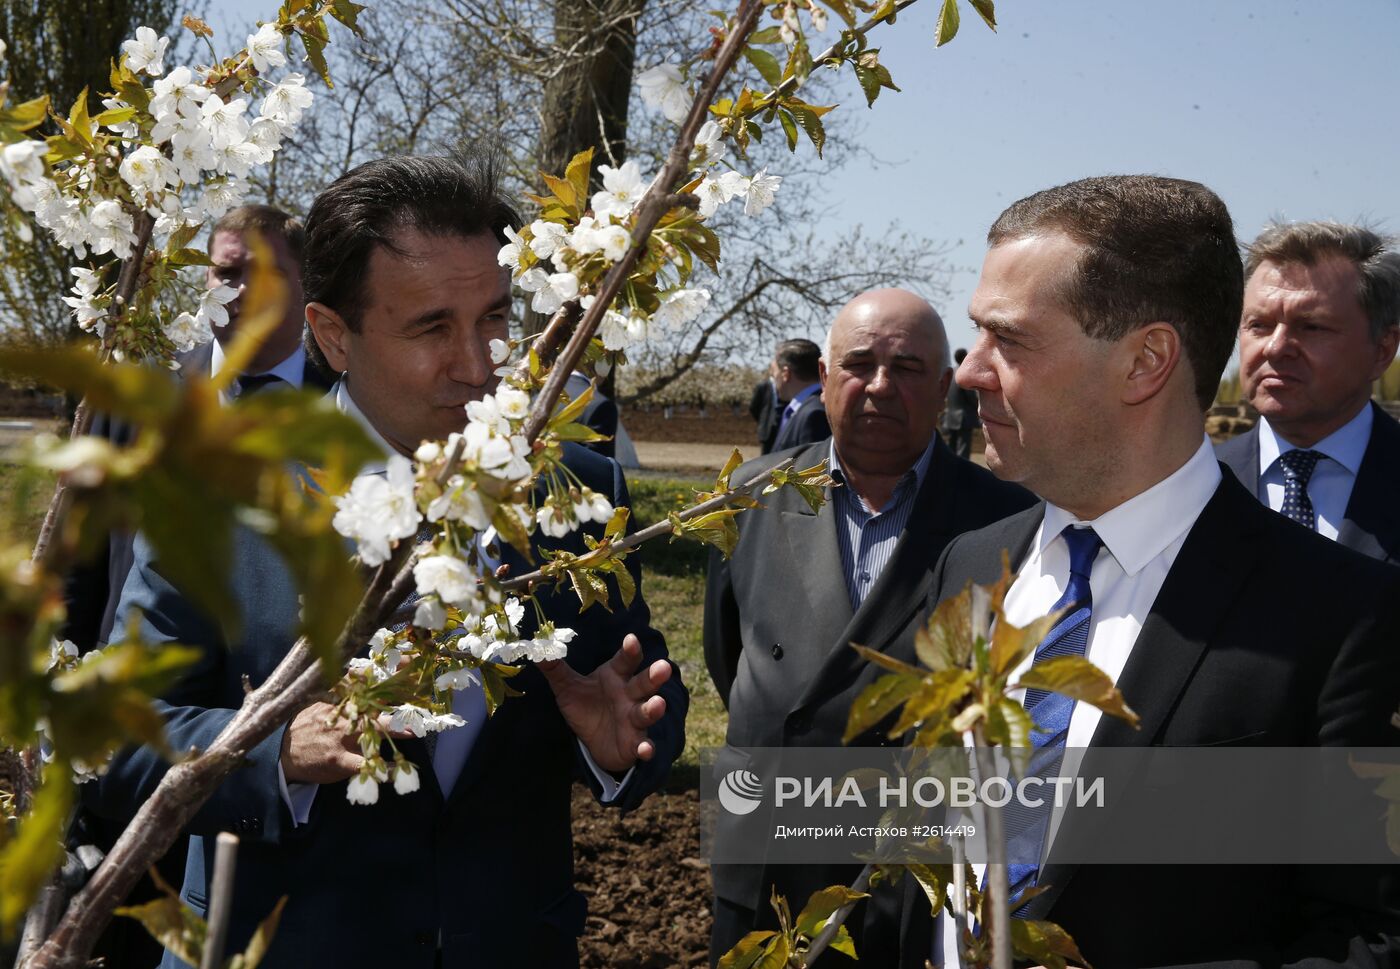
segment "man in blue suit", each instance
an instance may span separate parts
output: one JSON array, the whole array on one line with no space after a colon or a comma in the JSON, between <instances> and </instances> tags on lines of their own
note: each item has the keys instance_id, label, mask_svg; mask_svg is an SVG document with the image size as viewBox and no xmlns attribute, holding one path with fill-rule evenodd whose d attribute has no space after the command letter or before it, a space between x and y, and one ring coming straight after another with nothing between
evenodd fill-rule
<instances>
[{"instance_id":1,"label":"man in blue suit","mask_svg":"<svg viewBox=\"0 0 1400 969\"><path fill-rule=\"evenodd\" d=\"M804 339L784 340L777 348L773 365L777 398L786 402L780 413L777 435L772 446L772 451L783 451L830 438L831 429L823 401L819 370L821 351L814 342Z\"/></svg>"},{"instance_id":2,"label":"man in blue suit","mask_svg":"<svg viewBox=\"0 0 1400 969\"><path fill-rule=\"evenodd\" d=\"M319 704L312 704L251 752L248 764L228 777L190 825L190 856L181 896L198 911L205 911L215 832L232 829L242 836L232 910L229 951L243 949L255 927L285 894L289 899L264 967L325 965L419 967L575 966L587 906L571 880L570 788L580 773L600 800L629 810L661 783L682 746L687 694L650 619L639 587L630 608L611 589L611 609L580 613L571 594L539 596L547 619L577 631L567 661L527 667L511 683L524 694L510 699L488 721L479 689L457 691L453 706L468 724L438 735L434 747L409 737L399 747L420 766L421 789L363 806L348 803L345 783L362 765L356 744ZM337 408L359 418L387 454L411 455L423 439L441 439L464 423L463 406L497 387L487 344L507 335L511 281L495 257L516 214L497 190L491 160L405 157L367 163L341 177L317 199L308 217L304 275L311 349L342 376L332 392ZM142 541L121 608L141 610L144 637L203 646L204 660L164 699L171 747L206 746L241 705L245 681L264 680L292 644L298 607L295 587L278 556L246 530L235 539L233 585L242 612L241 633L231 638L180 594ZM166 764L144 747L121 755L89 795L98 811L128 816L159 780ZM567 463L584 485L625 505L626 487L614 461L570 446ZM503 547L500 560L516 572L526 567L521 555ZM576 536L555 547L583 548Z\"/></svg>"}]
</instances>

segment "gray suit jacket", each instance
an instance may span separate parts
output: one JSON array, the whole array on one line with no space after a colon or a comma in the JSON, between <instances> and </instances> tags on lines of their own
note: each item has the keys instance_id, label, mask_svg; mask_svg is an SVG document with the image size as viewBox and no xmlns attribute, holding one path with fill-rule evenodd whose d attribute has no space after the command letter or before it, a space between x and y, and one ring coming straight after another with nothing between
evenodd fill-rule
<instances>
[{"instance_id":1,"label":"gray suit jacket","mask_svg":"<svg viewBox=\"0 0 1400 969\"><path fill-rule=\"evenodd\" d=\"M1021 487L1000 481L986 469L956 457L936 438L934 452L912 513L890 562L858 610L853 610L843 574L837 535L837 515L827 506L818 514L790 487L762 499L766 507L740 516L740 541L729 561L712 554L706 594L704 642L707 666L729 710L728 748L771 746L839 746L853 699L880 673L848 646L853 641L913 662L913 635L930 587L932 570L947 543L962 532L978 528L1033 505L1035 498ZM842 881L848 884L856 872L839 866L768 866L756 865L714 867L715 894L768 918L769 887L775 883L797 911L812 891ZM741 482L790 456L801 469L827 460L829 444L823 441L798 450L772 454L744 465L732 479ZM872 731L855 743L884 744L883 732Z\"/></svg>"},{"instance_id":2,"label":"gray suit jacket","mask_svg":"<svg viewBox=\"0 0 1400 969\"><path fill-rule=\"evenodd\" d=\"M1400 564L1400 424L1372 402L1374 421L1369 441L1337 538L1338 543L1370 557L1393 564ZM1258 497L1259 473L1259 431L1257 425L1248 432L1216 446L1216 457L1232 471L1250 493Z\"/></svg>"}]
</instances>

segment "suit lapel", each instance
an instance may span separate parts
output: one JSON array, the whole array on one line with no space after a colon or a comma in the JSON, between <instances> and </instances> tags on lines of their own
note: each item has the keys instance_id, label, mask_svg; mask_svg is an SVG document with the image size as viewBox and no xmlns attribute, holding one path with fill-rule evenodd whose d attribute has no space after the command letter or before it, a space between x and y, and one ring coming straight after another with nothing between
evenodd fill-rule
<instances>
[{"instance_id":1,"label":"suit lapel","mask_svg":"<svg viewBox=\"0 0 1400 969\"><path fill-rule=\"evenodd\" d=\"M1395 503L1395 484L1400 478L1400 424L1373 403L1373 425L1368 445L1358 472L1337 539L1340 544L1374 558L1391 561L1400 559L1400 510Z\"/></svg>"},{"instance_id":2,"label":"suit lapel","mask_svg":"<svg viewBox=\"0 0 1400 969\"><path fill-rule=\"evenodd\" d=\"M1252 495L1257 497L1259 493L1258 485L1261 472L1259 453L1259 428L1257 424L1244 434L1222 446L1219 457L1235 474L1247 491Z\"/></svg>"},{"instance_id":3,"label":"suit lapel","mask_svg":"<svg viewBox=\"0 0 1400 969\"><path fill-rule=\"evenodd\" d=\"M1164 728L1221 622L1238 601L1238 591L1253 568L1261 547L1257 536L1258 502L1227 474L1191 529L1134 644L1118 685L1128 705L1140 715L1141 725L1138 731L1119 718L1103 716L1091 740L1091 747L1144 747L1159 744ZM1027 904L1027 918L1045 918L1077 870L1077 865L1049 862L1039 880L1050 889ZM1085 817L1069 810L1062 822L1067 829Z\"/></svg>"}]
</instances>

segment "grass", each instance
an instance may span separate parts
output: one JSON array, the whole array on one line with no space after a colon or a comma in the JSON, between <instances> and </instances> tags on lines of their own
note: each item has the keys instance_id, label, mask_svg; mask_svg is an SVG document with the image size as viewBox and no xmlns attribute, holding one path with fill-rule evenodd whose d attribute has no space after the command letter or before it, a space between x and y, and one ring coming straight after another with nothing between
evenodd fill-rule
<instances>
[{"instance_id":1,"label":"grass","mask_svg":"<svg viewBox=\"0 0 1400 969\"><path fill-rule=\"evenodd\" d=\"M690 693L686 749L677 766L687 775L696 770L698 749L723 745L728 716L705 666L702 643L703 609L708 548L695 541L658 539L642 547L643 590L652 614L652 624L665 635L671 658L677 663ZM638 528L662 519L669 512L692 502L692 489L713 487L711 481L637 476L629 479L634 519Z\"/></svg>"},{"instance_id":2,"label":"grass","mask_svg":"<svg viewBox=\"0 0 1400 969\"><path fill-rule=\"evenodd\" d=\"M14 544L32 548L53 492L53 478L47 473L12 463L0 456L0 544L9 545Z\"/></svg>"}]
</instances>

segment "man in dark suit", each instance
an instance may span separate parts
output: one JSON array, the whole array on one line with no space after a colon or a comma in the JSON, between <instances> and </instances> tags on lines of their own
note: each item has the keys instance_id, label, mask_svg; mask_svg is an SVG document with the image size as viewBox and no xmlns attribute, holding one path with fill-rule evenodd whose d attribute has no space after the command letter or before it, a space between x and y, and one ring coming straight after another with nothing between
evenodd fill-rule
<instances>
[{"instance_id":1,"label":"man in dark suit","mask_svg":"<svg viewBox=\"0 0 1400 969\"><path fill-rule=\"evenodd\" d=\"M1400 491L1400 424L1370 400L1372 387L1393 361L1400 336L1400 256L1383 237L1366 227L1325 222L1271 225L1247 249L1244 305L1240 328L1240 374L1243 392L1261 416L1252 430L1217 447L1217 455L1262 502L1345 546L1392 564L1400 563Z\"/></svg>"},{"instance_id":2,"label":"man in dark suit","mask_svg":"<svg viewBox=\"0 0 1400 969\"><path fill-rule=\"evenodd\" d=\"M727 741L732 747L839 746L851 701L876 675L848 646L853 641L912 660L914 631L936 557L955 534L993 522L1033 503L1029 493L952 454L935 432L950 377L943 323L928 302L907 291L888 289L865 293L844 306L833 323L821 369L822 391L831 408L833 437L785 455L800 469L827 462L839 484L819 515L789 488L764 499L766 507L740 517L740 540L730 560L712 555L707 586L704 643L707 666L729 711ZM751 930L777 925L768 900L774 886L797 911L815 889L852 882L860 866L768 866L759 864L714 866L715 916L711 955L715 960ZM778 461L773 455L744 465L732 480L746 480ZM879 949L861 948L866 933L852 926L861 958L880 965ZM860 742L879 743L873 732Z\"/></svg>"},{"instance_id":3,"label":"man in dark suit","mask_svg":"<svg viewBox=\"0 0 1400 969\"><path fill-rule=\"evenodd\" d=\"M1047 732L1035 735L1037 747L1393 745L1400 736L1394 716L1400 701L1400 575L1263 509L1216 461L1202 425L1232 347L1244 279L1225 204L1200 184L1152 176L1092 178L1040 192L1014 204L993 225L982 274L969 311L980 335L956 379L979 394L989 466L1002 479L1020 481L1044 499L1043 505L951 542L934 574L932 602L998 578L1006 551L1017 574L1004 600L1007 618L1018 625L1065 607L1075 628L1050 632L1033 658L1080 652L1109 675L1141 716L1140 730L1055 694L1030 699L1029 711ZM1075 866L1061 863L1041 830L1041 864L1010 867L1013 897L1044 888L1013 914L1060 923L1095 967L1225 964L1232 966L1391 965L1400 953L1400 890L1394 866L1328 867ZM921 892L906 890L901 965L956 959L959 937L945 916L935 926Z\"/></svg>"},{"instance_id":4,"label":"man in dark suit","mask_svg":"<svg viewBox=\"0 0 1400 969\"><path fill-rule=\"evenodd\" d=\"M772 373L773 367L770 361L770 374L754 386L748 411L756 424L756 432L761 454L768 454L773 448L773 444L776 439L779 421L782 409L778 400Z\"/></svg>"},{"instance_id":5,"label":"man in dark suit","mask_svg":"<svg viewBox=\"0 0 1400 969\"><path fill-rule=\"evenodd\" d=\"M946 432L949 446L958 457L971 459L973 431L981 425L977 415L978 402L975 392L966 389L953 382L948 391L943 419L943 425ZM961 365L967 354L966 349L960 348L954 353L954 367Z\"/></svg>"},{"instance_id":6,"label":"man in dark suit","mask_svg":"<svg viewBox=\"0 0 1400 969\"><path fill-rule=\"evenodd\" d=\"M578 611L576 597L565 593L540 596L546 619L577 631L565 661L525 668L511 683L525 695L511 698L488 720L479 683L454 691L453 708L467 724L434 736L436 745L405 738L398 746L418 767L422 788L403 795L386 793L370 806L349 804L346 783L362 766L357 741L329 719L330 705L313 703L249 754L248 764L226 779L193 822L182 897L199 912L206 910L215 832L232 829L242 835L228 947L238 952L281 896L290 896L264 966L297 967L315 964L450 967L576 966L586 904L573 885L569 789L580 772L600 799L628 810L660 784L681 748L687 697L640 593L625 607L613 585L610 610ZM408 156L367 163L341 177L315 201L308 220L304 279L315 349L342 377L332 392L337 408L360 419L386 455L406 455L464 425L463 405L496 390L488 343L506 334L512 288L496 257L515 214L495 187L494 164ZM236 712L246 683L263 681L293 643L298 607L296 589L278 557L250 531L238 532L232 579L243 622L235 638L193 609L140 541L122 609L140 609L146 639L203 646L205 658L165 699L168 731L174 749L206 744ZM100 811L129 815L165 769L151 749L124 753L89 794ZM567 465L583 484L621 504L628 498L617 464L577 446L566 447ZM384 886L392 910L382 920L363 908L372 885ZM518 552L503 546L500 562L517 572L526 566ZM581 539L534 543L582 551ZM360 474L385 474L382 463Z\"/></svg>"},{"instance_id":7,"label":"man in dark suit","mask_svg":"<svg viewBox=\"0 0 1400 969\"><path fill-rule=\"evenodd\" d=\"M821 351L811 340L795 339L779 343L773 363L775 389L778 399L786 402L781 411L772 451L781 451L827 439L832 435L822 396L822 387L818 370Z\"/></svg>"}]
</instances>

